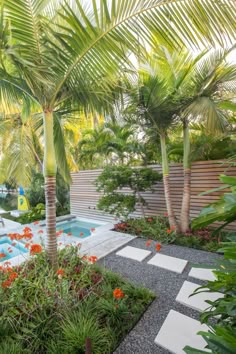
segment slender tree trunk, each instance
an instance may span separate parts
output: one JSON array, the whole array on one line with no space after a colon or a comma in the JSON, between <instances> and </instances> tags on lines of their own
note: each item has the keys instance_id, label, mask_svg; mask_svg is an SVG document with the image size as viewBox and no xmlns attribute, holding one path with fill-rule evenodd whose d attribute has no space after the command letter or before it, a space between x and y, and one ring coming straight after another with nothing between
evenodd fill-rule
<instances>
[{"instance_id":1,"label":"slender tree trunk","mask_svg":"<svg viewBox=\"0 0 236 354\"><path fill-rule=\"evenodd\" d=\"M46 212L46 227L47 235L46 246L46 250L48 257L49 261L54 269L57 267L57 249L56 226L56 173L57 169L56 162L54 145L53 122L53 112L48 110L44 112L44 166L45 188Z\"/></svg>"},{"instance_id":2,"label":"slender tree trunk","mask_svg":"<svg viewBox=\"0 0 236 354\"><path fill-rule=\"evenodd\" d=\"M181 220L181 232L185 233L189 228L190 218L190 210L191 188L191 172L190 153L190 149L189 128L188 123L185 119L183 124L184 146L184 159L183 163L184 173L184 185L182 202L181 215L180 222Z\"/></svg>"},{"instance_id":3,"label":"slender tree trunk","mask_svg":"<svg viewBox=\"0 0 236 354\"><path fill-rule=\"evenodd\" d=\"M169 223L171 227L175 227L176 232L179 232L179 226L176 220L175 214L173 208L171 198L170 186L169 179L169 167L167 154L166 147L166 139L164 131L160 136L161 145L162 159L162 170L163 178L164 190L166 205L168 215Z\"/></svg>"}]
</instances>

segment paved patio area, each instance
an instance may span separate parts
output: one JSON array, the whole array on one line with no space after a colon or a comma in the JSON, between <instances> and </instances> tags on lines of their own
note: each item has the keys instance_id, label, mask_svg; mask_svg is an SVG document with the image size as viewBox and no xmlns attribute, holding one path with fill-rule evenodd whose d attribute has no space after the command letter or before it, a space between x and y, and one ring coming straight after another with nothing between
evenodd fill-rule
<instances>
[{"instance_id":1,"label":"paved patio area","mask_svg":"<svg viewBox=\"0 0 236 354\"><path fill-rule=\"evenodd\" d=\"M177 354L184 353L182 349L185 345L197 345L199 349L204 347L205 343L196 333L199 329L206 329L205 325L202 327L199 321L200 312L206 309L205 300L210 299L214 299L223 295L218 293L210 294L206 293L190 300L188 296L191 290L205 283L201 278L201 271L199 274L200 279L196 276L197 267L194 272L195 278L188 275L195 265L200 264L204 265L211 264L213 269L215 261L222 256L216 254L173 245L163 245L159 254L163 256L167 256L171 265L172 258L186 261L181 273L162 267L150 261L157 253L155 249L155 242L148 248L145 240L138 238L128 243L128 247L140 249L139 254L141 250L150 251L152 252L141 261L135 260L133 253L129 259L126 254L122 256L122 251L126 246L100 260L99 263L109 269L120 274L134 283L150 289L155 293L157 297L134 328L113 354L165 354L172 353ZM212 274L208 272L208 276L212 277Z\"/></svg>"}]
</instances>

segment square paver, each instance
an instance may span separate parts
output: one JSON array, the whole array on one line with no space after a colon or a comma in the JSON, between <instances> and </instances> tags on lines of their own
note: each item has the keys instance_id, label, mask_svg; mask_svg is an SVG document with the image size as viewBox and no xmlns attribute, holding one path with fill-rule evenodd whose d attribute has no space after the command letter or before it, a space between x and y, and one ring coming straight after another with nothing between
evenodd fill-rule
<instances>
[{"instance_id":1,"label":"square paver","mask_svg":"<svg viewBox=\"0 0 236 354\"><path fill-rule=\"evenodd\" d=\"M213 269L198 268L194 268L194 266L190 271L188 275L188 276L196 278L202 280L210 281L214 281L216 278L214 274L213 273Z\"/></svg>"},{"instance_id":2,"label":"square paver","mask_svg":"<svg viewBox=\"0 0 236 354\"><path fill-rule=\"evenodd\" d=\"M156 338L155 339L155 343L166 349L172 353L177 354L185 354L183 348L187 345L195 348L199 350L204 350L207 343L201 336L196 334L200 331L208 331L208 327L205 325L203 325L198 321L182 314L173 310L170 310Z\"/></svg>"},{"instance_id":3,"label":"square paver","mask_svg":"<svg viewBox=\"0 0 236 354\"><path fill-rule=\"evenodd\" d=\"M149 251L141 249L135 247L127 246L116 253L116 255L131 259L141 262L142 261L151 254L151 251Z\"/></svg>"},{"instance_id":4,"label":"square paver","mask_svg":"<svg viewBox=\"0 0 236 354\"><path fill-rule=\"evenodd\" d=\"M181 259L173 257L160 254L156 254L155 256L148 261L148 264L154 265L158 267L162 268L181 274L186 266L188 262L188 261Z\"/></svg>"},{"instance_id":5,"label":"square paver","mask_svg":"<svg viewBox=\"0 0 236 354\"><path fill-rule=\"evenodd\" d=\"M199 288L199 285L191 282L185 281L178 294L176 298L176 301L182 304L199 311L205 311L210 305L206 302L207 300L212 301L214 301L224 296L222 293L216 292L212 293L208 292L202 292L194 295L190 297L197 288Z\"/></svg>"}]
</instances>

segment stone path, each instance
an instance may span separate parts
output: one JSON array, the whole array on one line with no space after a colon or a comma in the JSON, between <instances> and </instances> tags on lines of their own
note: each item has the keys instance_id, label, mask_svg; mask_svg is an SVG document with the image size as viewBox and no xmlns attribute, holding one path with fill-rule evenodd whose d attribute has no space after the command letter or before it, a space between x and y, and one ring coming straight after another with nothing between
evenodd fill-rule
<instances>
[{"instance_id":1,"label":"stone path","mask_svg":"<svg viewBox=\"0 0 236 354\"><path fill-rule=\"evenodd\" d=\"M121 274L135 283L150 289L156 293L157 297L134 328L113 354L165 354L169 353L180 354L184 353L183 348L187 344L202 350L206 344L202 337L195 334L200 330L207 330L206 326L200 324L199 319L200 311L204 311L208 305L205 300L214 300L223 295L219 293L206 293L197 295L189 298L189 296L196 288L205 283L203 279L209 278L212 279L213 275L211 270L207 269L203 271L199 268L193 268L194 264L214 264L215 260L220 257L219 255L178 246L170 245L163 246L160 253L156 252L154 243L149 247L146 246L146 241L140 238L130 241L128 246L122 248L115 253L110 254L98 262L108 268Z\"/></svg>"}]
</instances>

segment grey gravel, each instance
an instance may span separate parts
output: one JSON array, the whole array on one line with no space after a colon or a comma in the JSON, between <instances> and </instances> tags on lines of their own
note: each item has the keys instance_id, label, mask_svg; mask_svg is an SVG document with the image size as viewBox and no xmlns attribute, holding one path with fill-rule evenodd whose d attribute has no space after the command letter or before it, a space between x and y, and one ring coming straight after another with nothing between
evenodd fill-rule
<instances>
[{"instance_id":1,"label":"grey gravel","mask_svg":"<svg viewBox=\"0 0 236 354\"><path fill-rule=\"evenodd\" d=\"M116 350L113 354L166 354L170 352L158 346L154 342L155 338L159 331L168 313L172 309L195 319L199 320L199 312L189 308L176 302L175 299L184 281L187 279L200 285L204 284L204 282L195 278L187 277L192 265L197 264L207 265L216 263L214 262L222 256L215 253L206 252L180 246L170 245L162 245L161 253L167 255L188 260L189 262L182 274L178 274L158 267L147 264L148 260L156 254L155 247L156 242L152 242L150 247L146 247L146 240L138 238L131 241L128 245L140 248L151 250L152 254L141 263L133 260L117 256L115 251L99 261L100 264L113 271L118 273L135 284L151 289L155 293L157 297L150 306L139 321Z\"/></svg>"}]
</instances>

